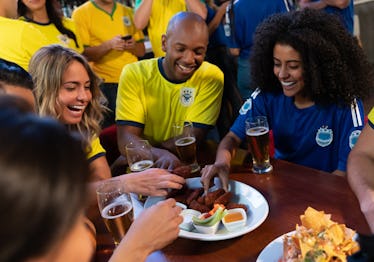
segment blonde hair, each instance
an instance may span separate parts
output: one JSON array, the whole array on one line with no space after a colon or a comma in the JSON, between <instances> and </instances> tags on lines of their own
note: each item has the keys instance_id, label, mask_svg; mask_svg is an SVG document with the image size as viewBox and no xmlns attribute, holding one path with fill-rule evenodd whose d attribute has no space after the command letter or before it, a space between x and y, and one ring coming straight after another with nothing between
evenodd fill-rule
<instances>
[{"instance_id":1,"label":"blonde hair","mask_svg":"<svg viewBox=\"0 0 374 262\"><path fill-rule=\"evenodd\" d=\"M89 75L90 81L90 90L92 94L92 100L90 101L83 114L82 119L78 124L68 126L69 130L74 131L78 131L82 136L86 145L89 145L94 136L98 136L101 130L100 124L103 119L103 114L106 109L104 103L106 100L99 88L100 80L90 67L87 61L84 57L73 50L57 45L50 45L41 48L32 57L29 64L29 72L32 76L35 86L35 94L37 105L37 110L40 116L49 116L60 120L61 114L57 109L60 105L58 99L59 92L62 85L62 80L64 72L73 61L77 61L83 65Z\"/></svg>"}]
</instances>

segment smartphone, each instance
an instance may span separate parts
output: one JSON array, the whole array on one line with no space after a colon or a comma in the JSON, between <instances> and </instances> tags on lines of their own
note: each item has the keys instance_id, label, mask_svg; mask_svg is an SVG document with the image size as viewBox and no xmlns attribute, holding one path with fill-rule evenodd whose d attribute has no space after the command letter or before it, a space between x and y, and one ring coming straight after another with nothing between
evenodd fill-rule
<instances>
[{"instance_id":1,"label":"smartphone","mask_svg":"<svg viewBox=\"0 0 374 262\"><path fill-rule=\"evenodd\" d=\"M123 36L122 39L126 41L131 39L133 37L130 35L125 35L127 36Z\"/></svg>"}]
</instances>

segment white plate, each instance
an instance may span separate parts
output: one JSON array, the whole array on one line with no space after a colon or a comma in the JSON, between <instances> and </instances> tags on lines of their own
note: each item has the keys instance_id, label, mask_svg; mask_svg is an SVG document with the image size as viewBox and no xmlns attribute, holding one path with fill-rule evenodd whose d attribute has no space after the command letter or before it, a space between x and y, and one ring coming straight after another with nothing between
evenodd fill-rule
<instances>
[{"instance_id":1,"label":"white plate","mask_svg":"<svg viewBox=\"0 0 374 262\"><path fill-rule=\"evenodd\" d=\"M256 261L257 262L278 262L279 260L283 255L283 240L285 235L291 235L295 234L295 230L285 234L278 237L268 244L261 252Z\"/></svg>"},{"instance_id":2,"label":"white plate","mask_svg":"<svg viewBox=\"0 0 374 262\"><path fill-rule=\"evenodd\" d=\"M283 255L283 240L285 235L286 235L290 236L295 234L296 232L297 231L292 231L278 237L268 244L261 252L256 261L257 262L278 262L279 260ZM358 235L356 233L353 238L353 239L357 241L357 239Z\"/></svg>"},{"instance_id":3,"label":"white plate","mask_svg":"<svg viewBox=\"0 0 374 262\"><path fill-rule=\"evenodd\" d=\"M249 232L260 226L266 218L269 211L269 207L268 203L262 194L252 187L243 183L229 179L229 190L234 194L232 201L238 203L247 205L248 209L247 216L247 221L245 226L235 231L230 232L226 230L222 223L221 224L216 234L211 235L199 233L195 229L191 232L183 230L180 230L179 236L184 238L207 241L212 241L229 239L240 236ZM187 186L192 189L201 187L200 177L194 178L186 179ZM149 207L165 198L161 197L148 197L144 205L145 208ZM221 187L219 179L215 178L215 185L213 189Z\"/></svg>"}]
</instances>

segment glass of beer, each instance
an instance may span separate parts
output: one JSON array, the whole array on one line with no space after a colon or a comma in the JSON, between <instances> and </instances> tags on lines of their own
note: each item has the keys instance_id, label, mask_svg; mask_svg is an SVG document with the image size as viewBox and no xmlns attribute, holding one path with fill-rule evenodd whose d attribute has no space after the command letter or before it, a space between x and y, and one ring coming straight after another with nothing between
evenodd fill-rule
<instances>
[{"instance_id":1,"label":"glass of beer","mask_svg":"<svg viewBox=\"0 0 374 262\"><path fill-rule=\"evenodd\" d=\"M126 145L126 154L129 167L132 172L139 172L147 169L152 167L154 163L152 154L151 149L152 148L148 141L149 140L137 140L139 141L130 142L130 143Z\"/></svg>"},{"instance_id":2,"label":"glass of beer","mask_svg":"<svg viewBox=\"0 0 374 262\"><path fill-rule=\"evenodd\" d=\"M196 149L196 139L193 133L193 126L191 121L181 121L173 124L173 128L176 150L180 159L183 164L190 165L192 173L199 171L200 167L197 162Z\"/></svg>"},{"instance_id":3,"label":"glass of beer","mask_svg":"<svg viewBox=\"0 0 374 262\"><path fill-rule=\"evenodd\" d=\"M269 127L266 116L257 116L246 119L246 135L250 151L252 155L253 165L252 171L257 174L261 174L270 172L273 168L270 162L269 151Z\"/></svg>"},{"instance_id":4,"label":"glass of beer","mask_svg":"<svg viewBox=\"0 0 374 262\"><path fill-rule=\"evenodd\" d=\"M118 245L129 229L134 219L133 214L133 206L130 195L124 191L120 181L111 179L112 180L107 180L100 183L96 190L97 196L98 205L101 215L108 230L111 234L113 238L115 245Z\"/></svg>"}]
</instances>

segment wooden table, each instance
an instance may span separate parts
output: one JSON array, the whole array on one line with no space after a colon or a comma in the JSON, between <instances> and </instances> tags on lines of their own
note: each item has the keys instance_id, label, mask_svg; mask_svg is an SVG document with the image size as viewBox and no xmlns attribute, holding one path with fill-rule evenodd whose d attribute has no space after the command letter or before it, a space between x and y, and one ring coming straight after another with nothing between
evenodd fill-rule
<instances>
[{"instance_id":1,"label":"wooden table","mask_svg":"<svg viewBox=\"0 0 374 262\"><path fill-rule=\"evenodd\" d=\"M255 230L234 239L210 242L185 239L179 238L172 244L160 251L156 252L149 257L147 261L192 261L196 262L223 261L255 261L261 251L266 245L277 237L287 232L295 230L295 224L300 223L299 217L309 205L318 210L322 210L332 215L333 220L344 224L360 233L370 233L369 228L359 207L358 203L345 178L280 160L272 160L274 170L272 174L264 175L256 175L250 172L249 166L237 167L233 168L229 178L252 186L264 195L269 205L269 214L265 221ZM98 245L95 261L107 261L113 249L110 234L99 232L97 237Z\"/></svg>"}]
</instances>

